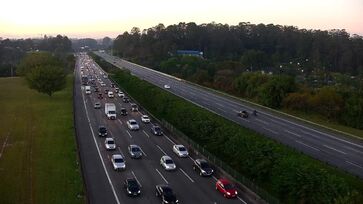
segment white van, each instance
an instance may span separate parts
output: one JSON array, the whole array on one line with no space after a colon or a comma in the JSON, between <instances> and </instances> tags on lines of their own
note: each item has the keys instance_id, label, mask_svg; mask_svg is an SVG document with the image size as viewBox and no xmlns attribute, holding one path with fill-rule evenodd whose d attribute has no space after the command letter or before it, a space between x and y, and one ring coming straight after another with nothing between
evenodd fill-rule
<instances>
[{"instance_id":1,"label":"white van","mask_svg":"<svg viewBox=\"0 0 363 204\"><path fill-rule=\"evenodd\" d=\"M112 91L109 91L108 94L109 99L110 98L114 98L114 95Z\"/></svg>"},{"instance_id":2,"label":"white van","mask_svg":"<svg viewBox=\"0 0 363 204\"><path fill-rule=\"evenodd\" d=\"M91 86L85 86L85 93L87 94L91 94Z\"/></svg>"}]
</instances>

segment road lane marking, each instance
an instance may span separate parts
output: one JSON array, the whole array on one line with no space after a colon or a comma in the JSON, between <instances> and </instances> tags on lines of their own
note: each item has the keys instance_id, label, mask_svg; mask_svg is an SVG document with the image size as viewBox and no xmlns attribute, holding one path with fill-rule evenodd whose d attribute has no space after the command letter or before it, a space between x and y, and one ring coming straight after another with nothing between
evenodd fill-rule
<instances>
[{"instance_id":1,"label":"road lane marking","mask_svg":"<svg viewBox=\"0 0 363 204\"><path fill-rule=\"evenodd\" d=\"M8 133L6 138L3 144L0 154L0 158L1 158L6 145L9 137L10 133Z\"/></svg>"},{"instance_id":2,"label":"road lane marking","mask_svg":"<svg viewBox=\"0 0 363 204\"><path fill-rule=\"evenodd\" d=\"M186 177L193 183L194 183L194 181L183 169L179 168Z\"/></svg>"},{"instance_id":3,"label":"road lane marking","mask_svg":"<svg viewBox=\"0 0 363 204\"><path fill-rule=\"evenodd\" d=\"M256 120L266 125L269 125L269 123L260 119L256 118L255 120Z\"/></svg>"},{"instance_id":4,"label":"road lane marking","mask_svg":"<svg viewBox=\"0 0 363 204\"><path fill-rule=\"evenodd\" d=\"M160 150L161 151L165 154L163 155L167 155L165 151L158 145L156 145Z\"/></svg>"},{"instance_id":5,"label":"road lane marking","mask_svg":"<svg viewBox=\"0 0 363 204\"><path fill-rule=\"evenodd\" d=\"M118 149L123 158L125 159L125 157L120 147L118 147Z\"/></svg>"},{"instance_id":6,"label":"road lane marking","mask_svg":"<svg viewBox=\"0 0 363 204\"><path fill-rule=\"evenodd\" d=\"M116 200L117 204L120 204L120 202L115 190L115 189L109 175L102 157L100 151L99 147L98 147L97 143L93 129L91 125L91 123L85 101L84 95L85 94L81 93L84 105L85 111L86 111L86 115L89 127L91 131L96 148L100 159L105 173L109 183L111 187L111 189L113 193Z\"/></svg>"},{"instance_id":7,"label":"road lane marking","mask_svg":"<svg viewBox=\"0 0 363 204\"><path fill-rule=\"evenodd\" d=\"M221 104L216 102L215 104L222 107L226 107L225 106Z\"/></svg>"},{"instance_id":8,"label":"road lane marking","mask_svg":"<svg viewBox=\"0 0 363 204\"><path fill-rule=\"evenodd\" d=\"M262 127L262 128L275 134L277 134L279 133L271 129L264 127Z\"/></svg>"},{"instance_id":9,"label":"road lane marking","mask_svg":"<svg viewBox=\"0 0 363 204\"><path fill-rule=\"evenodd\" d=\"M132 136L128 130L126 130L126 131L130 138L132 138Z\"/></svg>"},{"instance_id":10,"label":"road lane marking","mask_svg":"<svg viewBox=\"0 0 363 204\"><path fill-rule=\"evenodd\" d=\"M122 127L123 123L122 122L119 118L118 121Z\"/></svg>"},{"instance_id":11,"label":"road lane marking","mask_svg":"<svg viewBox=\"0 0 363 204\"><path fill-rule=\"evenodd\" d=\"M311 146L301 141L297 140L294 141L296 142L310 148L316 150L317 151L321 151L319 149Z\"/></svg>"},{"instance_id":12,"label":"road lane marking","mask_svg":"<svg viewBox=\"0 0 363 204\"><path fill-rule=\"evenodd\" d=\"M302 137L302 136L298 134L288 130L283 130L286 132L290 134L294 135L298 137Z\"/></svg>"},{"instance_id":13,"label":"road lane marking","mask_svg":"<svg viewBox=\"0 0 363 204\"><path fill-rule=\"evenodd\" d=\"M132 170L131 172L133 175L135 179L139 185L141 187L142 187L141 183L140 183L135 174Z\"/></svg>"},{"instance_id":14,"label":"road lane marking","mask_svg":"<svg viewBox=\"0 0 363 204\"><path fill-rule=\"evenodd\" d=\"M359 168L363 169L363 167L359 165L352 162L346 160L346 163L348 163Z\"/></svg>"},{"instance_id":15,"label":"road lane marking","mask_svg":"<svg viewBox=\"0 0 363 204\"><path fill-rule=\"evenodd\" d=\"M165 182L167 185L168 183L168 182L158 169L155 169Z\"/></svg>"},{"instance_id":16,"label":"road lane marking","mask_svg":"<svg viewBox=\"0 0 363 204\"><path fill-rule=\"evenodd\" d=\"M211 177L216 181L219 180L214 176Z\"/></svg>"},{"instance_id":17,"label":"road lane marking","mask_svg":"<svg viewBox=\"0 0 363 204\"><path fill-rule=\"evenodd\" d=\"M143 151L141 147L140 148L140 149L144 156L147 156L147 154Z\"/></svg>"},{"instance_id":18,"label":"road lane marking","mask_svg":"<svg viewBox=\"0 0 363 204\"><path fill-rule=\"evenodd\" d=\"M144 129L143 132L149 139L150 137L145 131Z\"/></svg>"},{"instance_id":19,"label":"road lane marking","mask_svg":"<svg viewBox=\"0 0 363 204\"><path fill-rule=\"evenodd\" d=\"M333 150L342 154L345 154L346 156L347 153L340 150L334 148L330 146L324 144L323 146L329 149Z\"/></svg>"},{"instance_id":20,"label":"road lane marking","mask_svg":"<svg viewBox=\"0 0 363 204\"><path fill-rule=\"evenodd\" d=\"M246 204L248 203L244 201L241 197L237 196L238 199L245 204Z\"/></svg>"},{"instance_id":21,"label":"road lane marking","mask_svg":"<svg viewBox=\"0 0 363 204\"><path fill-rule=\"evenodd\" d=\"M175 145L176 143L170 139L167 135L164 134L164 135L166 138L167 139L173 144Z\"/></svg>"}]
</instances>

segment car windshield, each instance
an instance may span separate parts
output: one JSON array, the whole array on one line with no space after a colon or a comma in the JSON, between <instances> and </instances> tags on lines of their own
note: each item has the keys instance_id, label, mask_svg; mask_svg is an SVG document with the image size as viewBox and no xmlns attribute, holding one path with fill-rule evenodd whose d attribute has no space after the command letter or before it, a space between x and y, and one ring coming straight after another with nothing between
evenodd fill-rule
<instances>
[{"instance_id":1,"label":"car windshield","mask_svg":"<svg viewBox=\"0 0 363 204\"><path fill-rule=\"evenodd\" d=\"M173 194L173 192L171 188L163 188L163 191L164 195L168 196L172 196Z\"/></svg>"},{"instance_id":2,"label":"car windshield","mask_svg":"<svg viewBox=\"0 0 363 204\"><path fill-rule=\"evenodd\" d=\"M132 152L140 152L140 149L138 147L134 147L130 150L132 150Z\"/></svg>"},{"instance_id":3,"label":"car windshield","mask_svg":"<svg viewBox=\"0 0 363 204\"><path fill-rule=\"evenodd\" d=\"M179 147L179 151L186 151L186 148L184 147Z\"/></svg>"},{"instance_id":4,"label":"car windshield","mask_svg":"<svg viewBox=\"0 0 363 204\"><path fill-rule=\"evenodd\" d=\"M123 163L125 161L121 158L117 158L116 160L115 158L115 163Z\"/></svg>"},{"instance_id":5,"label":"car windshield","mask_svg":"<svg viewBox=\"0 0 363 204\"><path fill-rule=\"evenodd\" d=\"M202 169L206 168L210 168L209 164L206 162L201 162L200 164L201 168L204 168Z\"/></svg>"},{"instance_id":6,"label":"car windshield","mask_svg":"<svg viewBox=\"0 0 363 204\"><path fill-rule=\"evenodd\" d=\"M112 140L108 140L107 143L110 144L114 144L114 141Z\"/></svg>"},{"instance_id":7,"label":"car windshield","mask_svg":"<svg viewBox=\"0 0 363 204\"><path fill-rule=\"evenodd\" d=\"M160 132L160 128L158 127L154 127L154 130L158 132L159 130Z\"/></svg>"},{"instance_id":8,"label":"car windshield","mask_svg":"<svg viewBox=\"0 0 363 204\"><path fill-rule=\"evenodd\" d=\"M105 127L102 127L98 130L101 132L106 132L107 131Z\"/></svg>"},{"instance_id":9,"label":"car windshield","mask_svg":"<svg viewBox=\"0 0 363 204\"><path fill-rule=\"evenodd\" d=\"M114 111L109 111L109 114L116 114L116 112Z\"/></svg>"},{"instance_id":10,"label":"car windshield","mask_svg":"<svg viewBox=\"0 0 363 204\"><path fill-rule=\"evenodd\" d=\"M165 162L167 164L173 164L173 161L169 159L166 159Z\"/></svg>"},{"instance_id":11,"label":"car windshield","mask_svg":"<svg viewBox=\"0 0 363 204\"><path fill-rule=\"evenodd\" d=\"M133 188L138 188L138 182L137 184L136 180L135 180L131 179L133 180L128 180L128 184L129 188L135 189Z\"/></svg>"},{"instance_id":12,"label":"car windshield","mask_svg":"<svg viewBox=\"0 0 363 204\"><path fill-rule=\"evenodd\" d=\"M232 184L228 183L226 184L224 184L224 188L227 190L234 189L234 186Z\"/></svg>"},{"instance_id":13,"label":"car windshield","mask_svg":"<svg viewBox=\"0 0 363 204\"><path fill-rule=\"evenodd\" d=\"M135 121L130 121L131 126L132 125L136 125L138 123Z\"/></svg>"},{"instance_id":14,"label":"car windshield","mask_svg":"<svg viewBox=\"0 0 363 204\"><path fill-rule=\"evenodd\" d=\"M144 119L148 119L148 116L143 116Z\"/></svg>"}]
</instances>

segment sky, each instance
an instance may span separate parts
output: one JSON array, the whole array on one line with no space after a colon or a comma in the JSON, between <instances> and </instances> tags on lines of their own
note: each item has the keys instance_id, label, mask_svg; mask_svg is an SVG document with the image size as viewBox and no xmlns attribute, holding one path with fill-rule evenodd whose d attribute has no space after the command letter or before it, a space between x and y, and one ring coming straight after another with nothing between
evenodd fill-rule
<instances>
[{"instance_id":1,"label":"sky","mask_svg":"<svg viewBox=\"0 0 363 204\"><path fill-rule=\"evenodd\" d=\"M73 38L82 38L86 37L97 38L108 36L113 38L126 31L130 31L132 27L138 27L143 30L163 22L165 26L182 22L194 22L198 24L213 22L234 25L243 22L286 25L292 25L300 28L325 30L334 29L346 29L349 33L363 35L363 0L234 0L118 0L103 0L99 1L89 0L64 0L60 1L48 0L1 0L0 25L0 38L22 38L61 34Z\"/></svg>"}]
</instances>

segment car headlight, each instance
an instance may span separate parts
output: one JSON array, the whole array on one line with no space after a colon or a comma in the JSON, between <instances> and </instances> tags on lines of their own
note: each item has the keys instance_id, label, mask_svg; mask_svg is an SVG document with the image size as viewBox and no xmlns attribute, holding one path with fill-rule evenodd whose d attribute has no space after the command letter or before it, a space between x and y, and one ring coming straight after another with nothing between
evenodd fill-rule
<instances>
[{"instance_id":1,"label":"car headlight","mask_svg":"<svg viewBox=\"0 0 363 204\"><path fill-rule=\"evenodd\" d=\"M130 190L126 191L130 194L132 193Z\"/></svg>"},{"instance_id":2,"label":"car headlight","mask_svg":"<svg viewBox=\"0 0 363 204\"><path fill-rule=\"evenodd\" d=\"M141 190L138 190L138 194L142 193L141 192Z\"/></svg>"},{"instance_id":3,"label":"car headlight","mask_svg":"<svg viewBox=\"0 0 363 204\"><path fill-rule=\"evenodd\" d=\"M239 192L235 191L235 195L239 194L237 193Z\"/></svg>"},{"instance_id":4,"label":"car headlight","mask_svg":"<svg viewBox=\"0 0 363 204\"><path fill-rule=\"evenodd\" d=\"M201 170L201 171L204 175L206 172L205 170Z\"/></svg>"},{"instance_id":5,"label":"car headlight","mask_svg":"<svg viewBox=\"0 0 363 204\"><path fill-rule=\"evenodd\" d=\"M227 195L230 195L230 192L227 192Z\"/></svg>"}]
</instances>

